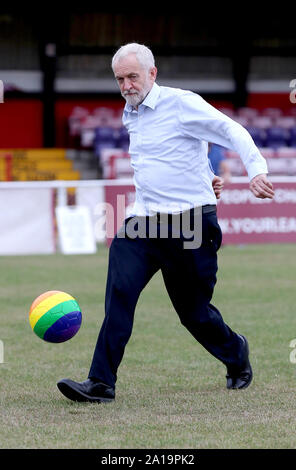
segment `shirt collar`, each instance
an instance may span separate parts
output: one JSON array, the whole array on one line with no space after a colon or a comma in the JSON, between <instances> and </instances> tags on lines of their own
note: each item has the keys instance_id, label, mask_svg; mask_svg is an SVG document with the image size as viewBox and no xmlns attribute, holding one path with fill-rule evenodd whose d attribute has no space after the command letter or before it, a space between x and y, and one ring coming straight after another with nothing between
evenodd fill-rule
<instances>
[{"instance_id":1,"label":"shirt collar","mask_svg":"<svg viewBox=\"0 0 296 470\"><path fill-rule=\"evenodd\" d=\"M158 86L154 81L154 83L150 91L145 98L141 105L144 105L151 108L151 109L155 109L156 103L159 97L160 93L160 86ZM128 112L131 112L135 109L130 104L126 103L125 106L124 110Z\"/></svg>"}]
</instances>

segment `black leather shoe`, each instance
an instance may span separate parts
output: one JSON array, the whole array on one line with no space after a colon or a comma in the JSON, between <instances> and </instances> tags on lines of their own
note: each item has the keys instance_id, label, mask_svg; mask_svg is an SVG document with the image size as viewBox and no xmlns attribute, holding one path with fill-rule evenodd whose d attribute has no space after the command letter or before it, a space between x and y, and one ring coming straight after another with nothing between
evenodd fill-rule
<instances>
[{"instance_id":1,"label":"black leather shoe","mask_svg":"<svg viewBox=\"0 0 296 470\"><path fill-rule=\"evenodd\" d=\"M227 383L226 385L228 389L243 389L247 388L250 384L252 380L253 376L251 365L249 359L249 348L247 340L243 335L238 335L243 339L245 346L245 356L243 364L240 368L227 368L227 376L226 374Z\"/></svg>"},{"instance_id":2,"label":"black leather shoe","mask_svg":"<svg viewBox=\"0 0 296 470\"><path fill-rule=\"evenodd\" d=\"M76 382L72 380L68 379L61 379L57 384L58 388L64 396L73 401L82 402L95 402L99 403L104 402L112 402L115 398L115 390L111 387L101 382L97 382L91 379L87 379L86 381L82 382Z\"/></svg>"},{"instance_id":3,"label":"black leather shoe","mask_svg":"<svg viewBox=\"0 0 296 470\"><path fill-rule=\"evenodd\" d=\"M230 373L229 371L226 376L227 384L226 382L227 389L232 389L234 388L234 384L235 378L234 379L231 375L230 377ZM228 369L226 370L228 371Z\"/></svg>"}]
</instances>

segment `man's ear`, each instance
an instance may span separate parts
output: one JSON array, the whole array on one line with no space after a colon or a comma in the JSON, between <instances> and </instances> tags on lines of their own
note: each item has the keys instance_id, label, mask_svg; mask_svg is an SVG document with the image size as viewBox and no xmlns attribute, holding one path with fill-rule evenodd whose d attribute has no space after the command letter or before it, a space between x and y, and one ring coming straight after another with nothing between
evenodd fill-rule
<instances>
[{"instance_id":1,"label":"man's ear","mask_svg":"<svg viewBox=\"0 0 296 470\"><path fill-rule=\"evenodd\" d=\"M156 80L157 74L157 67L152 67L150 70L150 78L154 81Z\"/></svg>"}]
</instances>

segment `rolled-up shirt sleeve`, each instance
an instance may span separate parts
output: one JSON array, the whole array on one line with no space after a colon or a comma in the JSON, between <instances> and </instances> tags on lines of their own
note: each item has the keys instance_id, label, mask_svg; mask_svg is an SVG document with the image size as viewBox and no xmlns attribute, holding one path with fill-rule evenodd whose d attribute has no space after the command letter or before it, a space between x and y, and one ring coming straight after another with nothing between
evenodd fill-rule
<instances>
[{"instance_id":1,"label":"rolled-up shirt sleeve","mask_svg":"<svg viewBox=\"0 0 296 470\"><path fill-rule=\"evenodd\" d=\"M249 180L259 174L268 173L267 163L256 146L251 136L245 128L238 123L215 108L204 100L200 95L190 92L180 95L178 102L179 108L179 119L181 130L184 135L214 143L237 152L242 160L248 174Z\"/></svg>"}]
</instances>

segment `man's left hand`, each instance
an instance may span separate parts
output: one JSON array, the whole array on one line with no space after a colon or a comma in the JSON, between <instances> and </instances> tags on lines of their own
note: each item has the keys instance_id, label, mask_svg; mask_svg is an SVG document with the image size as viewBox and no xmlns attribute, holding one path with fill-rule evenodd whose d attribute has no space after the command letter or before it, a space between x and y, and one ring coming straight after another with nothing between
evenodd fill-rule
<instances>
[{"instance_id":1,"label":"man's left hand","mask_svg":"<svg viewBox=\"0 0 296 470\"><path fill-rule=\"evenodd\" d=\"M255 197L263 199L266 198L272 199L274 195L273 187L272 184L267 178L266 174L259 174L252 179L250 183L250 188L251 192L255 195Z\"/></svg>"}]
</instances>

